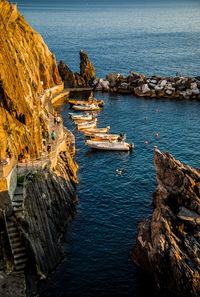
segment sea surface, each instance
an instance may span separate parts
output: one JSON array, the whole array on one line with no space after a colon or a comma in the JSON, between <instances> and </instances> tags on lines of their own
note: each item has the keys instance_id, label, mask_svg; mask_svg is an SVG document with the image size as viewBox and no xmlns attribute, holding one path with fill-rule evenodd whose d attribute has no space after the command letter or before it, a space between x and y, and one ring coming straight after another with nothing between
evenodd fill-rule
<instances>
[{"instance_id":1,"label":"sea surface","mask_svg":"<svg viewBox=\"0 0 200 297\"><path fill-rule=\"evenodd\" d=\"M157 186L153 157L155 144L161 151L169 151L177 160L194 167L200 167L200 156L199 152L200 102L196 101L140 98L124 95L110 95L106 93L96 93L95 97L104 100L105 106L98 115L98 127L110 126L113 133L126 133L128 142L134 142L135 146L133 153L121 152L94 152L84 145L84 135L77 132L68 115L69 109L67 102L57 105L57 109L63 117L65 126L75 133L76 141L76 160L79 165L77 194L79 199L78 213L66 233L64 243L65 258L48 280L42 284L39 297L114 297L123 296L146 297L156 295L153 281L133 264L130 255L130 250L136 239L138 222L144 217L152 218L152 195ZM62 58L73 71L79 71L79 49L85 49L96 69L96 75L100 77L112 72L128 73L130 69L136 72L146 74L174 75L177 71L183 75L200 76L200 1L136 1L119 3L109 2L60 2L56 5L46 1L44 5L38 2L20 1L19 9L31 26L42 35L49 48L56 56L57 62ZM122 169L122 175L117 174L116 169ZM78 99L82 96L77 94Z\"/></svg>"}]
</instances>

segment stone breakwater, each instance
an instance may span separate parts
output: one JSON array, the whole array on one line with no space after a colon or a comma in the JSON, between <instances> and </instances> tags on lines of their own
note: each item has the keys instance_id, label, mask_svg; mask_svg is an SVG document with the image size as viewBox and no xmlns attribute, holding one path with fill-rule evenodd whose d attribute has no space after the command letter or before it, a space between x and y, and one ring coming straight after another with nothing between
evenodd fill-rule
<instances>
[{"instance_id":1,"label":"stone breakwater","mask_svg":"<svg viewBox=\"0 0 200 297\"><path fill-rule=\"evenodd\" d=\"M153 275L158 286L158 288L168 293L169 297L171 293L183 297L195 297L200 296L200 288L199 284L200 278L200 187L200 171L191 167L184 165L172 157L168 152L163 153L155 149L154 161L156 172L158 186L153 198L154 209L151 221L148 219L143 219L139 224L136 244L132 248L131 254L135 263Z\"/></svg>"},{"instance_id":2,"label":"stone breakwater","mask_svg":"<svg viewBox=\"0 0 200 297\"><path fill-rule=\"evenodd\" d=\"M95 91L103 91L115 93L122 93L133 94L137 96L146 97L182 98L187 99L200 99L200 77L184 77L180 76L172 77L161 77L156 75L151 77L145 77L144 75L140 75L130 71L129 76L121 75L118 73L113 73L106 76L106 79L102 78L96 78L93 82L93 86Z\"/></svg>"}]
</instances>

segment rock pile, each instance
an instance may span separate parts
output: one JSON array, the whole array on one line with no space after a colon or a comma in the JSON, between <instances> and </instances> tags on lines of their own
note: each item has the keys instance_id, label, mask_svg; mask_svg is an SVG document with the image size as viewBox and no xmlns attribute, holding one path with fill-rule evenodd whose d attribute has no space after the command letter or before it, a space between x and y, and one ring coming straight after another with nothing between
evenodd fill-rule
<instances>
[{"instance_id":1,"label":"rock pile","mask_svg":"<svg viewBox=\"0 0 200 297\"><path fill-rule=\"evenodd\" d=\"M158 76L146 77L144 75L140 75L131 71L128 76L122 75L118 73L113 73L106 76L106 79L101 78L93 80L93 84L95 91L106 91L113 92L134 94L138 96L147 97L156 97L173 98L196 99L200 99L200 77L194 77L196 78L188 77L185 78L181 76L171 77L162 77Z\"/></svg>"},{"instance_id":2,"label":"rock pile","mask_svg":"<svg viewBox=\"0 0 200 297\"><path fill-rule=\"evenodd\" d=\"M143 219L139 225L137 239L136 243L133 247L131 252L134 262L141 267L153 274L159 288L183 297L189 296L194 297L200 296L200 288L199 284L200 276L200 185L200 171L184 165L177 161L168 153L163 153L155 149L154 163L155 163L158 186L157 191L154 195L154 210L151 221L147 219Z\"/></svg>"}]
</instances>

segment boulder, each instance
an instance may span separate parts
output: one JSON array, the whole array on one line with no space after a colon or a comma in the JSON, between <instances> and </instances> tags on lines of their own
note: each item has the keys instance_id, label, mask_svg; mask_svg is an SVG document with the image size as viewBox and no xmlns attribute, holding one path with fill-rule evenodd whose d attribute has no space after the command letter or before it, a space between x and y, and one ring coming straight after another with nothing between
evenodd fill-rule
<instances>
[{"instance_id":1,"label":"boulder","mask_svg":"<svg viewBox=\"0 0 200 297\"><path fill-rule=\"evenodd\" d=\"M108 91L109 89L109 81L108 80L104 80L100 83L104 91Z\"/></svg>"},{"instance_id":2,"label":"boulder","mask_svg":"<svg viewBox=\"0 0 200 297\"><path fill-rule=\"evenodd\" d=\"M166 292L166 296L174 295L184 297L200 297L200 288L199 284L200 276L200 256L199 252L200 248L200 185L200 171L183 164L179 161L174 159L168 152L164 153L156 149L154 157L154 162L156 169L156 175L158 184L156 193L154 193L153 198L154 209L151 221L147 219L143 219L139 225L137 239L135 244L132 249L131 254L134 261L137 265L151 273L154 277L158 287Z\"/></svg>"},{"instance_id":3,"label":"boulder","mask_svg":"<svg viewBox=\"0 0 200 297\"><path fill-rule=\"evenodd\" d=\"M150 88L149 88L148 84L143 84L145 85L142 85L141 89L142 87L142 93L145 94L148 92L150 92Z\"/></svg>"},{"instance_id":4,"label":"boulder","mask_svg":"<svg viewBox=\"0 0 200 297\"><path fill-rule=\"evenodd\" d=\"M108 75L107 74L106 79L112 82L113 83L117 82L116 81L120 76L120 74L118 73L112 73Z\"/></svg>"}]
</instances>

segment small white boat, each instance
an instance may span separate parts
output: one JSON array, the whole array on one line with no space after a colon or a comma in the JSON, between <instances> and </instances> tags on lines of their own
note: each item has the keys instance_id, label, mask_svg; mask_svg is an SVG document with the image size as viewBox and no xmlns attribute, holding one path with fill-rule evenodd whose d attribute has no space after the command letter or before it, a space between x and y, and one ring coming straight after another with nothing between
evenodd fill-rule
<instances>
[{"instance_id":1,"label":"small white boat","mask_svg":"<svg viewBox=\"0 0 200 297\"><path fill-rule=\"evenodd\" d=\"M100 133L95 133L87 132L86 130L85 135L85 136L91 138L89 139L93 140L93 138L103 140L117 140L121 138L122 137L118 134L114 134Z\"/></svg>"},{"instance_id":2,"label":"small white boat","mask_svg":"<svg viewBox=\"0 0 200 297\"><path fill-rule=\"evenodd\" d=\"M103 141L98 141L86 140L85 144L90 147L94 149L103 150L120 151L129 151L133 149L134 146L131 142L130 144L125 142L121 142Z\"/></svg>"},{"instance_id":3,"label":"small white boat","mask_svg":"<svg viewBox=\"0 0 200 297\"><path fill-rule=\"evenodd\" d=\"M78 115L80 114L73 114L75 115L71 115L71 118L74 120L92 120L92 118L93 118L91 114L84 114Z\"/></svg>"},{"instance_id":4,"label":"small white boat","mask_svg":"<svg viewBox=\"0 0 200 297\"><path fill-rule=\"evenodd\" d=\"M96 111L100 110L99 106L95 104L90 104L92 105L74 105L71 107L75 110L80 111L94 111L98 110Z\"/></svg>"},{"instance_id":5,"label":"small white boat","mask_svg":"<svg viewBox=\"0 0 200 297\"><path fill-rule=\"evenodd\" d=\"M77 123L81 123L80 122L93 120L93 119L92 115L89 116L77 118L73 118L72 117L73 121L77 121Z\"/></svg>"},{"instance_id":6,"label":"small white boat","mask_svg":"<svg viewBox=\"0 0 200 297\"><path fill-rule=\"evenodd\" d=\"M110 129L110 126L105 127L107 128L92 128L87 130L87 132L94 133L108 133Z\"/></svg>"},{"instance_id":7,"label":"small white boat","mask_svg":"<svg viewBox=\"0 0 200 297\"><path fill-rule=\"evenodd\" d=\"M92 124L97 122L97 119L94 119L90 121L85 121L81 122L75 121L75 122L78 126L82 126Z\"/></svg>"},{"instance_id":8,"label":"small white boat","mask_svg":"<svg viewBox=\"0 0 200 297\"><path fill-rule=\"evenodd\" d=\"M81 125L77 125L77 127L78 131L83 130L90 129L96 127L96 122L93 122L93 123Z\"/></svg>"}]
</instances>

